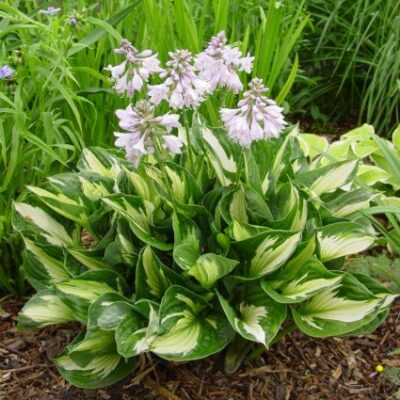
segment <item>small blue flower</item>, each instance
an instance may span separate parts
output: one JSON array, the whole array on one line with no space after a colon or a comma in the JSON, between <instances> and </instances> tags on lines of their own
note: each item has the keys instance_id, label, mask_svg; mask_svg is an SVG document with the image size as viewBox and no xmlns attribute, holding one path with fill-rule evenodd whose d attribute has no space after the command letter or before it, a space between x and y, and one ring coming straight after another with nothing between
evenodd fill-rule
<instances>
[{"instance_id":1,"label":"small blue flower","mask_svg":"<svg viewBox=\"0 0 400 400\"><path fill-rule=\"evenodd\" d=\"M50 15L54 15L61 11L61 8L56 8L52 6L51 6L46 9L48 10L40 10L39 13L41 14Z\"/></svg>"},{"instance_id":2,"label":"small blue flower","mask_svg":"<svg viewBox=\"0 0 400 400\"><path fill-rule=\"evenodd\" d=\"M70 25L75 26L77 25L77 19L73 17L71 17L69 21L70 23Z\"/></svg>"},{"instance_id":3,"label":"small blue flower","mask_svg":"<svg viewBox=\"0 0 400 400\"><path fill-rule=\"evenodd\" d=\"M9 79L13 77L14 71L12 68L7 65L3 65L5 66L0 67L0 79Z\"/></svg>"}]
</instances>

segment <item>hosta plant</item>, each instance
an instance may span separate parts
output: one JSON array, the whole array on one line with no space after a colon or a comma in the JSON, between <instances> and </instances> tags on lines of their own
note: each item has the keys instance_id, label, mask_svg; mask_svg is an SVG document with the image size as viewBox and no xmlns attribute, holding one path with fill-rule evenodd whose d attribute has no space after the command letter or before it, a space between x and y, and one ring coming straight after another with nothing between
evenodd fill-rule
<instances>
[{"instance_id":1,"label":"hosta plant","mask_svg":"<svg viewBox=\"0 0 400 400\"><path fill-rule=\"evenodd\" d=\"M353 189L359 161L352 158L319 167L313 165L300 145L297 125L284 130L282 110L269 98L261 80L253 78L236 109L220 109L224 128L209 127L204 123L199 106L216 89L241 91L241 84L235 70L251 70L251 60L225 44L224 36L220 34L196 62L185 49L171 53L171 59L164 70L150 51L139 52L125 41L117 52L126 56L128 61L116 67L109 67L119 92L140 91L143 98L117 113L123 132L116 133L116 145L126 152L96 148L85 149L75 172L52 176L42 185L28 188L30 192L15 203L15 227L22 235L26 244L23 269L37 292L27 303L20 314L19 325L23 330L72 321L82 323L82 332L54 361L61 374L76 386L92 388L108 385L121 379L134 369L138 355L148 351L166 360L185 361L200 359L222 351L226 351L226 369L231 372L254 346L268 349L281 332L295 326L307 335L318 337L354 335L373 331L384 319L397 294L369 277L340 271L344 257L365 250L374 244L374 229L360 211L367 208L373 194L367 189ZM152 74L158 74L161 81L151 85ZM207 67L214 68L215 74L205 74ZM180 125L182 111L184 126Z\"/></svg>"},{"instance_id":2,"label":"hosta plant","mask_svg":"<svg viewBox=\"0 0 400 400\"><path fill-rule=\"evenodd\" d=\"M333 162L342 161L350 158L359 160L356 183L357 187L369 186L374 188L376 192L373 201L373 207L366 211L365 215L385 214L386 218L382 220L382 218L370 217L376 229L381 233L391 252L400 254L400 200L397 193L400 188L400 125L393 132L391 142L376 135L372 126L365 124L342 135L339 140L330 143L323 137L312 134L301 134L299 138L303 149L312 162L314 167L321 167Z\"/></svg>"}]
</instances>

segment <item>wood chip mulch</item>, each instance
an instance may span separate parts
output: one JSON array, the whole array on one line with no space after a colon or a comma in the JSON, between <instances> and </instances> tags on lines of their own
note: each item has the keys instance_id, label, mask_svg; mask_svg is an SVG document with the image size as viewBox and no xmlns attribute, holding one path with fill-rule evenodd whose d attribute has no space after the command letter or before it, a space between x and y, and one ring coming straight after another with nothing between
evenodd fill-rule
<instances>
[{"instance_id":1,"label":"wood chip mulch","mask_svg":"<svg viewBox=\"0 0 400 400\"><path fill-rule=\"evenodd\" d=\"M0 400L79 400L83 399L122 400L134 399L201 400L205 399L238 400L268 399L287 400L329 400L333 399L348 400L400 399L400 387L391 382L382 374L375 372L376 365L381 364L387 367L400 367L400 355L387 355L392 350L400 347L400 302L394 305L386 322L373 334L347 339L333 339L321 340L309 338L298 332L290 334L263 356L254 361L244 363L240 370L231 376L223 373L223 359L219 355L207 360L181 364L168 363L153 356L142 356L136 371L121 382L105 389L87 390L74 388L61 377L48 358L53 357L75 336L79 329L77 325L51 327L30 333L16 332L17 314L22 306L21 300L9 299L0 307Z\"/></svg>"}]
</instances>

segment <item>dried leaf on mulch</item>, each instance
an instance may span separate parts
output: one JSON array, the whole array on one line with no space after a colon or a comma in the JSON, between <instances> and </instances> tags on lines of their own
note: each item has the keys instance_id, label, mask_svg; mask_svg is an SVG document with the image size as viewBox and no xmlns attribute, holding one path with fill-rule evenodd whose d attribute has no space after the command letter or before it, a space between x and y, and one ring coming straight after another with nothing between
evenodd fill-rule
<instances>
[{"instance_id":1,"label":"dried leaf on mulch","mask_svg":"<svg viewBox=\"0 0 400 400\"><path fill-rule=\"evenodd\" d=\"M245 362L239 371L228 377L223 371L223 357L218 355L202 361L180 364L163 361L154 356L144 355L140 358L137 370L122 382L101 390L85 390L72 387L59 375L49 359L57 354L79 331L79 325L73 324L46 328L35 332L21 333L16 331L17 315L22 306L21 300L11 299L4 304L0 319L0 399L47 400L114 400L143 399L192 400L222 399L247 400L270 399L283 400L346 399L363 400L396 399L397 386L375 370L376 364L382 364L388 368L398 367L400 360L399 354L389 354L390 350L400 347L400 303L394 306L386 322L373 334L351 338L338 338L323 340L309 338L298 332L294 332L272 348L269 352L255 361Z\"/></svg>"}]
</instances>

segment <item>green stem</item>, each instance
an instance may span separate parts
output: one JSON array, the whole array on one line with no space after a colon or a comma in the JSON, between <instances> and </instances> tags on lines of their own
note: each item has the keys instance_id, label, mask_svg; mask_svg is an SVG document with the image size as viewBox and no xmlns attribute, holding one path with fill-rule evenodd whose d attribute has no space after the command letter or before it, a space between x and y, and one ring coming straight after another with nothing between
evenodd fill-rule
<instances>
[{"instance_id":1,"label":"green stem","mask_svg":"<svg viewBox=\"0 0 400 400\"><path fill-rule=\"evenodd\" d=\"M193 151L191 142L190 138L189 123L188 119L187 110L184 110L183 113L184 124L186 136L187 143L188 149L188 154L190 169L193 175L195 171L194 168Z\"/></svg>"},{"instance_id":2,"label":"green stem","mask_svg":"<svg viewBox=\"0 0 400 400\"><path fill-rule=\"evenodd\" d=\"M243 152L240 153L240 154L238 166L237 170L236 185L239 186L241 179L241 172L243 164L243 158L244 160Z\"/></svg>"}]
</instances>

